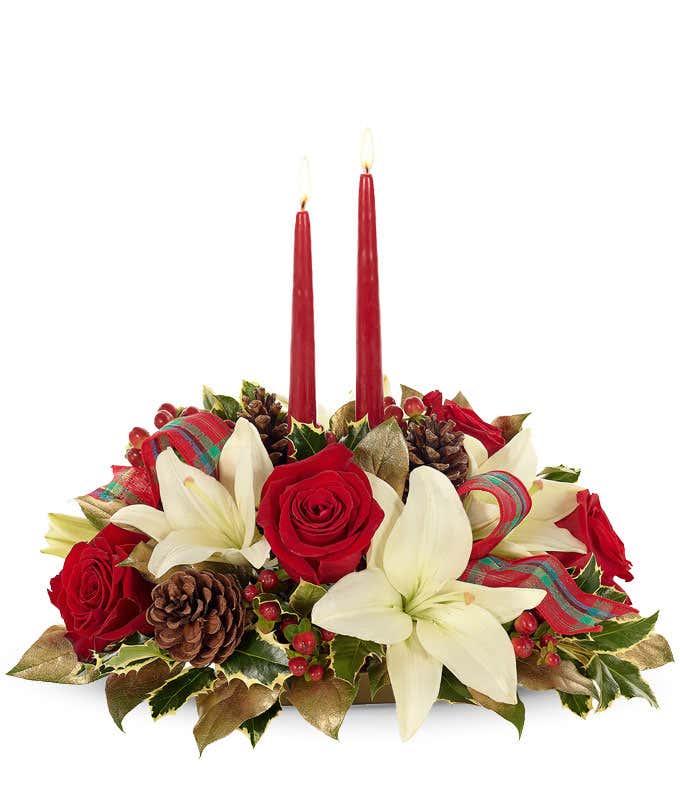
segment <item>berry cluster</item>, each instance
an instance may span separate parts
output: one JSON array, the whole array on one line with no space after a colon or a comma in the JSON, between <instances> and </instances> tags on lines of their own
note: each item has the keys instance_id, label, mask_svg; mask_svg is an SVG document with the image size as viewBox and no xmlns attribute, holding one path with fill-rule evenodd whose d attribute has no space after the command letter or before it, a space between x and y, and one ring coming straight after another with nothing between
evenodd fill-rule
<instances>
[{"instance_id":1,"label":"berry cluster","mask_svg":"<svg viewBox=\"0 0 680 794\"><path fill-rule=\"evenodd\" d=\"M134 426L129 433L129 446L126 452L126 458L132 467L143 467L143 460L141 452L142 443L151 435L145 428ZM170 421L180 416L188 416L196 413L200 410L193 406L182 408L177 408L173 405L169 403L164 403L159 407L154 419L154 424L157 429L160 429Z\"/></svg>"},{"instance_id":2,"label":"berry cluster","mask_svg":"<svg viewBox=\"0 0 680 794\"><path fill-rule=\"evenodd\" d=\"M403 429L406 425L406 417L413 420L417 420L425 414L426 407L421 399L416 396L409 397L404 401L403 408L398 405L393 397L388 396L384 398L384 419L395 418Z\"/></svg>"},{"instance_id":3,"label":"berry cluster","mask_svg":"<svg viewBox=\"0 0 680 794\"><path fill-rule=\"evenodd\" d=\"M539 648L539 652L536 663L546 665L553 668L560 666L561 658L556 651L558 641L555 635L549 633L547 624L542 624L539 632L538 620L531 612L525 611L514 622L515 633L511 638L514 651L517 658L525 660L531 657L534 653L536 643Z\"/></svg>"}]
</instances>

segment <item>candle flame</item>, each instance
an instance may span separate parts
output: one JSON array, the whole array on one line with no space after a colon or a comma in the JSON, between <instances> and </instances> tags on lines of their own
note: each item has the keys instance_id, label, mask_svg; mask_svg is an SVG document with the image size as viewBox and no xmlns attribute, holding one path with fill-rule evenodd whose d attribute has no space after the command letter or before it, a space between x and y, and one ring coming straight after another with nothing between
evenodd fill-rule
<instances>
[{"instance_id":1,"label":"candle flame","mask_svg":"<svg viewBox=\"0 0 680 794\"><path fill-rule=\"evenodd\" d=\"M304 210L307 203L309 201L311 189L311 177L309 159L306 155L300 163L299 176L299 183L300 205L301 210Z\"/></svg>"},{"instance_id":2,"label":"candle flame","mask_svg":"<svg viewBox=\"0 0 680 794\"><path fill-rule=\"evenodd\" d=\"M366 173L369 173L372 167L374 159L374 146L372 133L370 129L366 128L362 134L361 145L361 163L363 168Z\"/></svg>"}]
</instances>

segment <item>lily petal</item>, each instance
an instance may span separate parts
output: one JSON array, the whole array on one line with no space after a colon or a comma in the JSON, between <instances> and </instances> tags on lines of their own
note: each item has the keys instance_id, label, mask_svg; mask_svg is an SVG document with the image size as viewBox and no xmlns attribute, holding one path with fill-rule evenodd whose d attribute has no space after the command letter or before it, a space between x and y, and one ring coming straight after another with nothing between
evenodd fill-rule
<instances>
[{"instance_id":1,"label":"lily petal","mask_svg":"<svg viewBox=\"0 0 680 794\"><path fill-rule=\"evenodd\" d=\"M403 511L403 503L393 488L384 481L371 473L366 473L372 489L373 498L377 501L384 513L384 517L373 537L367 556L367 564L369 568L383 568L384 548L391 531L396 521L401 515Z\"/></svg>"},{"instance_id":2,"label":"lily petal","mask_svg":"<svg viewBox=\"0 0 680 794\"><path fill-rule=\"evenodd\" d=\"M429 619L418 619L417 624L418 636L425 650L440 661L467 686L479 691L498 702L513 704L517 702L517 678L515 657L510 639L498 620L486 610L474 604L452 604L432 608L429 612Z\"/></svg>"},{"instance_id":3,"label":"lily petal","mask_svg":"<svg viewBox=\"0 0 680 794\"><path fill-rule=\"evenodd\" d=\"M234 430L222 449L219 462L219 480L232 495L236 498L235 487L237 465L242 456L247 456L250 460L252 467L252 482L255 505L259 505L262 488L265 482L273 470L273 466L255 426L245 418L240 418L236 423Z\"/></svg>"},{"instance_id":4,"label":"lily petal","mask_svg":"<svg viewBox=\"0 0 680 794\"><path fill-rule=\"evenodd\" d=\"M441 682L442 664L425 651L415 631L407 640L387 647L387 666L391 685L394 692L401 739L406 741L416 732L428 714L438 695Z\"/></svg>"},{"instance_id":5,"label":"lily petal","mask_svg":"<svg viewBox=\"0 0 680 794\"><path fill-rule=\"evenodd\" d=\"M410 617L403 612L401 595L390 584L382 571L375 569L367 569L363 571L348 574L331 587L327 594L315 604L312 613L312 622L316 625L334 632L384 644L389 644L401 642L408 638L413 630L413 623Z\"/></svg>"},{"instance_id":6,"label":"lily petal","mask_svg":"<svg viewBox=\"0 0 680 794\"><path fill-rule=\"evenodd\" d=\"M469 435L464 435L463 445L469 459L468 472L468 478L477 474L481 466L485 463L489 456L487 451L481 441Z\"/></svg>"},{"instance_id":7,"label":"lily petal","mask_svg":"<svg viewBox=\"0 0 680 794\"><path fill-rule=\"evenodd\" d=\"M165 513L147 505L129 505L118 510L111 518L112 523L131 527L140 531L157 541L163 540L171 531L171 527L166 517Z\"/></svg>"},{"instance_id":8,"label":"lily petal","mask_svg":"<svg viewBox=\"0 0 680 794\"><path fill-rule=\"evenodd\" d=\"M484 609L490 613L501 623L507 623L515 618L524 611L535 608L544 598L547 592L536 589L505 587L494 588L460 581L452 581L446 585L452 594L467 596L475 605Z\"/></svg>"},{"instance_id":9,"label":"lily petal","mask_svg":"<svg viewBox=\"0 0 680 794\"><path fill-rule=\"evenodd\" d=\"M202 536L200 532L180 531L171 533L154 548L148 563L149 570L157 579L172 568L178 565L190 565L207 560L214 554L221 551L220 547L201 545Z\"/></svg>"},{"instance_id":10,"label":"lily petal","mask_svg":"<svg viewBox=\"0 0 680 794\"><path fill-rule=\"evenodd\" d=\"M438 590L446 580L459 577L469 560L472 546L472 534L470 524L461 501L454 487L444 474L428 466L420 466L410 474L409 495L405 508L391 531L384 550L384 570L391 584L403 595L407 602L426 598Z\"/></svg>"},{"instance_id":11,"label":"lily petal","mask_svg":"<svg viewBox=\"0 0 680 794\"><path fill-rule=\"evenodd\" d=\"M535 480L537 469L537 457L531 441L531 429L523 429L506 444L479 467L478 472L485 473L496 470L508 472L521 480L525 487L529 488Z\"/></svg>"},{"instance_id":12,"label":"lily petal","mask_svg":"<svg viewBox=\"0 0 680 794\"><path fill-rule=\"evenodd\" d=\"M240 551L242 555L253 567L258 568L262 567L270 552L270 546L267 540L263 538L253 544L243 548Z\"/></svg>"},{"instance_id":13,"label":"lily petal","mask_svg":"<svg viewBox=\"0 0 680 794\"><path fill-rule=\"evenodd\" d=\"M530 514L494 548L493 555L511 558L519 558L543 554L554 551L586 553L586 546L571 534L567 529L550 522L534 520Z\"/></svg>"}]
</instances>

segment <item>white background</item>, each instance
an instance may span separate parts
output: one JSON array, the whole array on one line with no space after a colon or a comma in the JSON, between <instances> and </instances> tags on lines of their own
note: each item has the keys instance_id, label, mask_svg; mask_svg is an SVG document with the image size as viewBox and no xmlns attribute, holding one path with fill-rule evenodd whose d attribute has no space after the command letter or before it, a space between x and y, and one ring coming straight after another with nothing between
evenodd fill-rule
<instances>
[{"instance_id":1,"label":"white background","mask_svg":"<svg viewBox=\"0 0 680 794\"><path fill-rule=\"evenodd\" d=\"M67 509L66 500L107 481L107 465L120 462L130 426L150 423L159 402L196 403L202 382L228 393L244 377L260 378L272 389L287 392L292 233L299 157L311 157L319 398L335 408L353 387L356 212L359 137L364 125L374 128L385 368L394 383L464 392L484 417L529 410L541 464L582 465L584 483L598 491L635 564L631 594L644 614L663 607L659 627L680 650L677 585L677 382L680 146L678 8L674 2L276 3L15 1L0 4L0 218L2 375L2 645L0 663L5 671L46 626L59 621L44 592L60 561L40 554L46 511ZM350 713L338 744L318 734L289 709L252 753L240 734L208 749L200 763L192 740L193 705L154 726L142 708L129 717L125 736L109 720L101 687L68 688L1 678L2 777L50 790L283 790L444 790L631 790L676 767L678 672L671 666L648 674L663 708L656 712L642 701L622 702L583 723L560 707L554 694L528 695L525 737L490 713L440 705L413 741L401 746L392 707L357 708Z\"/></svg>"}]
</instances>

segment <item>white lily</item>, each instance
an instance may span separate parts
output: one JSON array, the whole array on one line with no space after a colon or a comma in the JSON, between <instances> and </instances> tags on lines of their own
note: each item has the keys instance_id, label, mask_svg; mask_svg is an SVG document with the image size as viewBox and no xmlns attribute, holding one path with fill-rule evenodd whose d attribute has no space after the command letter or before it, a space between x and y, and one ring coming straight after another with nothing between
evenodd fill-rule
<instances>
[{"instance_id":1,"label":"white lily","mask_svg":"<svg viewBox=\"0 0 680 794\"><path fill-rule=\"evenodd\" d=\"M255 567L262 567L271 547L256 529L256 513L263 485L273 469L270 459L255 427L245 419L239 419L220 456L218 470L219 480L180 461L173 449L166 449L157 457L156 468L163 511L144 505L125 506L112 516L112 522L140 530L157 541L148 564L150 572L157 578L176 565L197 563L213 557L237 564L246 561Z\"/></svg>"},{"instance_id":2,"label":"white lily","mask_svg":"<svg viewBox=\"0 0 680 794\"><path fill-rule=\"evenodd\" d=\"M576 494L583 489L576 484L558 482L537 478L537 457L532 444L530 430L526 429L520 432L503 447L490 457L481 442L469 436L465 436L464 445L470 460L468 477L495 471L505 471L517 477L525 486L529 492L532 502L531 510L521 523L505 537L492 553L505 558L520 558L543 554L552 551L585 553L586 547L566 529L559 527L556 523L571 513L577 506ZM466 507L475 539L485 538L497 523L499 515L499 509L494 499L487 494L474 491L466 501Z\"/></svg>"},{"instance_id":3,"label":"white lily","mask_svg":"<svg viewBox=\"0 0 680 794\"><path fill-rule=\"evenodd\" d=\"M435 469L423 466L412 471L406 507L390 487L369 474L375 497L386 515L371 544L367 570L346 575L315 604L312 615L313 623L331 631L387 645L387 666L395 697L401 737L408 740L424 720L438 695L443 665L468 686L500 702L515 703L517 696L516 660L508 634L501 624L538 605L546 593L541 591L515 588L490 588L458 581L468 562L472 546L472 529L458 494L449 480Z\"/></svg>"}]
</instances>

